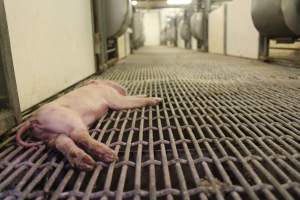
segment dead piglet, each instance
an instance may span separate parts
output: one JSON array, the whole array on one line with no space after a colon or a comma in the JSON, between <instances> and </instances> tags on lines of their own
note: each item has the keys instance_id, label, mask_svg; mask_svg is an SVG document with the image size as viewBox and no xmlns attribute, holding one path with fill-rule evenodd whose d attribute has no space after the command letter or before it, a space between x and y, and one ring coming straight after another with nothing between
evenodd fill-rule
<instances>
[{"instance_id":1,"label":"dead piglet","mask_svg":"<svg viewBox=\"0 0 300 200\"><path fill-rule=\"evenodd\" d=\"M93 169L95 165L94 159L79 147L82 147L97 158L103 161L108 162L116 160L117 156L114 151L104 144L99 142L90 136L88 130L89 126L106 113L110 109L118 110L135 108L150 105L157 105L161 100L160 98L148 98L144 96L126 96L126 90L116 83L111 81L101 80L93 80L87 85L82 87L67 94L50 103L43 106L35 112L29 120L21 127L17 133L17 140L19 144L25 147L30 147L38 145L40 143L27 143L21 140L21 136L26 130L31 129L34 137L35 137L46 143L51 147L55 148L64 154L72 166L87 170Z\"/></svg>"}]
</instances>

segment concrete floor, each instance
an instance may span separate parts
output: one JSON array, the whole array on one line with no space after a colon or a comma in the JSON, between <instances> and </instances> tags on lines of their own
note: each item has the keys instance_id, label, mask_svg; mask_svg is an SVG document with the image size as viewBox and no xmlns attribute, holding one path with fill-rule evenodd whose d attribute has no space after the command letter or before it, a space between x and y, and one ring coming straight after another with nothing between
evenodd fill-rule
<instances>
[{"instance_id":1,"label":"concrete floor","mask_svg":"<svg viewBox=\"0 0 300 200\"><path fill-rule=\"evenodd\" d=\"M207 54L181 49L162 47L147 47L139 50L96 78L114 80L125 86L130 94L144 94L161 97L165 100L160 105L132 110L125 110L120 112L112 111L100 119L91 132L92 136L109 145L117 151L120 158L117 162L110 164L99 162L97 168L91 172L80 172L72 169L59 153L42 146L38 149L25 150L12 144L0 151L0 193L0 198L20 196L34 198L70 199L74 198L93 199L105 198L112 199L228 199L297 199L300 194L300 69L262 63L252 60Z\"/></svg>"}]
</instances>

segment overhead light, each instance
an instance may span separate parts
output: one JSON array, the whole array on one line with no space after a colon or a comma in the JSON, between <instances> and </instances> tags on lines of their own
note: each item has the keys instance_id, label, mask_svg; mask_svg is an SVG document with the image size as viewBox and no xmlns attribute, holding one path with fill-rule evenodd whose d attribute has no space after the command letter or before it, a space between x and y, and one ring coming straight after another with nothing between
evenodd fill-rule
<instances>
[{"instance_id":1,"label":"overhead light","mask_svg":"<svg viewBox=\"0 0 300 200\"><path fill-rule=\"evenodd\" d=\"M170 5L182 5L191 4L192 0L167 0L167 4Z\"/></svg>"},{"instance_id":2,"label":"overhead light","mask_svg":"<svg viewBox=\"0 0 300 200\"><path fill-rule=\"evenodd\" d=\"M139 3L135 0L134 0L130 2L132 3L131 4L134 6L135 6Z\"/></svg>"}]
</instances>

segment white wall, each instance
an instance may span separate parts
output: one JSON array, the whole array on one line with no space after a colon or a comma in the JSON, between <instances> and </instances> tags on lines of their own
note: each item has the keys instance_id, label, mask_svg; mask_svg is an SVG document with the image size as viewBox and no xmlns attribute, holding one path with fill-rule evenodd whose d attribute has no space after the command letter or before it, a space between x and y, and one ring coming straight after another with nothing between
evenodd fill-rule
<instances>
[{"instance_id":1,"label":"white wall","mask_svg":"<svg viewBox=\"0 0 300 200\"><path fill-rule=\"evenodd\" d=\"M145 12L143 24L144 25L145 41L145 46L156 46L160 45L160 12L157 10L150 10Z\"/></svg>"},{"instance_id":2,"label":"white wall","mask_svg":"<svg viewBox=\"0 0 300 200\"><path fill-rule=\"evenodd\" d=\"M16 0L5 0L5 5L11 43L12 53L16 76L17 85L20 99L21 109L24 110L73 84L95 72L92 31L91 18L91 8L90 1L76 0L28 0L24 1Z\"/></svg>"},{"instance_id":3,"label":"white wall","mask_svg":"<svg viewBox=\"0 0 300 200\"><path fill-rule=\"evenodd\" d=\"M117 41L118 49L118 58L121 59L126 57L126 49L125 34L127 33L124 34L119 37L118 37Z\"/></svg>"},{"instance_id":4,"label":"white wall","mask_svg":"<svg viewBox=\"0 0 300 200\"><path fill-rule=\"evenodd\" d=\"M258 58L259 39L259 35L253 24L251 16L251 0L235 0L232 2L228 3L227 12L227 54L230 55L245 57L254 58Z\"/></svg>"},{"instance_id":5,"label":"white wall","mask_svg":"<svg viewBox=\"0 0 300 200\"><path fill-rule=\"evenodd\" d=\"M225 16L225 7L223 4L222 6L211 12L209 16L209 52L214 53L220 54L224 54L224 44L225 28L224 24Z\"/></svg>"},{"instance_id":6,"label":"white wall","mask_svg":"<svg viewBox=\"0 0 300 200\"><path fill-rule=\"evenodd\" d=\"M125 35L125 39L126 51L126 56L130 55L131 52L131 48L130 43L131 45L130 40L130 35L132 31L131 28L129 32L129 29L128 29Z\"/></svg>"},{"instance_id":7,"label":"white wall","mask_svg":"<svg viewBox=\"0 0 300 200\"><path fill-rule=\"evenodd\" d=\"M192 50L197 50L198 48L198 42L196 38L192 37L191 42L191 46Z\"/></svg>"},{"instance_id":8,"label":"white wall","mask_svg":"<svg viewBox=\"0 0 300 200\"><path fill-rule=\"evenodd\" d=\"M130 56L130 33L128 29L124 34L119 37L118 37L117 41L118 47L118 58L121 59L122 59L128 56L129 54Z\"/></svg>"}]
</instances>

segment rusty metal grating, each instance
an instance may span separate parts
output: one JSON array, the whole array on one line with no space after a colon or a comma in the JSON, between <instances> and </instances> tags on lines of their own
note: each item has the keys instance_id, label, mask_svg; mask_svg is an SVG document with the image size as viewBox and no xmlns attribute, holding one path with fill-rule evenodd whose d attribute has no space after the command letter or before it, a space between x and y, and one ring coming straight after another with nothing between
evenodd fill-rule
<instances>
[{"instance_id":1,"label":"rusty metal grating","mask_svg":"<svg viewBox=\"0 0 300 200\"><path fill-rule=\"evenodd\" d=\"M112 147L119 153L120 161L108 165L98 161L98 167L93 171L88 173L71 169L62 156L56 152L41 146L37 149L23 149L12 144L0 150L0 199L170 199L300 199L300 88L274 83L269 76L281 76L284 69L279 69L274 66L260 66L259 71L251 72L252 64L248 66L241 60L231 60L227 66L225 57L218 62L214 60L214 64L194 58L194 63L186 64L190 59L171 65L170 63L152 64L143 63L143 59L150 59L148 54L132 57L127 62L120 64L103 74L98 78L116 80L124 85L131 94L147 94L151 96L163 97L164 101L161 105L120 112L112 111L98 121L90 132L94 137ZM300 71L295 69L292 73L285 71L285 77L298 75ZM293 79L294 83L299 84L298 80Z\"/></svg>"}]
</instances>

